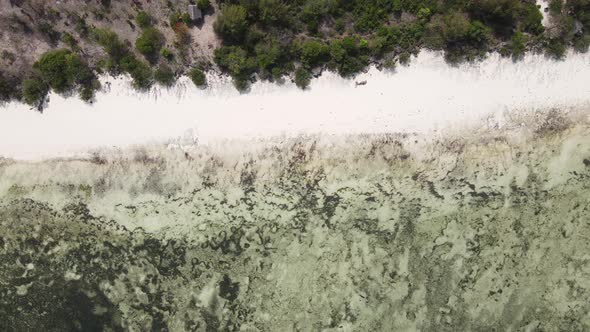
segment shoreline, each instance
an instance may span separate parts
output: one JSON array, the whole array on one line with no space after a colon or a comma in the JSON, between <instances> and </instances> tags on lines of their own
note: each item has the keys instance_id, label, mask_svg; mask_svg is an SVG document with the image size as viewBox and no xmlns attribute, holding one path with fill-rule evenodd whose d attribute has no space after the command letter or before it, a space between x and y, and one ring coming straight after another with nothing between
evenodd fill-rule
<instances>
[{"instance_id":1,"label":"shoreline","mask_svg":"<svg viewBox=\"0 0 590 332\"><path fill-rule=\"evenodd\" d=\"M219 75L206 90L197 89L187 80L182 80L170 89L156 88L145 94L132 90L129 80L121 77L103 77L103 84L110 81L110 89L98 93L96 101L92 106L73 98L68 99L52 93L49 106L44 113L29 111L23 104L11 103L0 110L0 156L24 160L36 160L49 158L75 156L88 150L107 147L123 147L149 143L165 143L189 139L205 145L209 140L240 139L319 133L331 135L373 133L432 133L472 124L491 116L499 127L505 112L559 108L581 109L590 104L590 89L587 85L590 74L590 54L571 53L562 61L549 60L542 55L528 55L518 63L495 54L476 64L466 64L454 67L447 64L439 52L422 52L407 66L398 68L395 72L379 71L374 67L352 79L345 79L332 72L325 72L313 81L311 89L302 91L289 81L282 85L266 82L256 82L248 94L241 94L234 89L229 79ZM367 85L355 86L358 81L367 81Z\"/></svg>"}]
</instances>

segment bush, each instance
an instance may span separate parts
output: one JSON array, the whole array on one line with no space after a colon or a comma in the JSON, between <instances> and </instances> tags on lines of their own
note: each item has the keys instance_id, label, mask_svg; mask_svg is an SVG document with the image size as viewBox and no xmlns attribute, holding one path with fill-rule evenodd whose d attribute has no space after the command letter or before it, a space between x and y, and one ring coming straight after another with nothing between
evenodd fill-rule
<instances>
[{"instance_id":1,"label":"bush","mask_svg":"<svg viewBox=\"0 0 590 332\"><path fill-rule=\"evenodd\" d=\"M534 4L524 4L524 11L522 23L522 27L524 31L537 35L542 33L544 31L544 27L542 23L543 16L538 7Z\"/></svg>"},{"instance_id":2,"label":"bush","mask_svg":"<svg viewBox=\"0 0 590 332\"><path fill-rule=\"evenodd\" d=\"M173 27L179 23L183 23L187 25L191 24L191 20L189 14L185 12L184 13L176 12L172 14L171 15L169 21L171 27Z\"/></svg>"},{"instance_id":3,"label":"bush","mask_svg":"<svg viewBox=\"0 0 590 332\"><path fill-rule=\"evenodd\" d=\"M574 49L579 52L580 52L584 53L588 51L590 44L590 34L586 34L588 33L582 35L575 38L573 42Z\"/></svg>"},{"instance_id":4,"label":"bush","mask_svg":"<svg viewBox=\"0 0 590 332\"><path fill-rule=\"evenodd\" d=\"M78 43L74 37L69 33L68 32L64 32L61 38L63 42L67 45L73 50L79 50Z\"/></svg>"},{"instance_id":5,"label":"bush","mask_svg":"<svg viewBox=\"0 0 590 332\"><path fill-rule=\"evenodd\" d=\"M558 60L563 58L565 54L566 50L566 46L565 44L561 39L557 38L551 38L547 43L545 47L546 54L550 57Z\"/></svg>"},{"instance_id":6,"label":"bush","mask_svg":"<svg viewBox=\"0 0 590 332\"><path fill-rule=\"evenodd\" d=\"M549 5L549 12L554 16L561 14L563 7L563 0L550 0Z\"/></svg>"},{"instance_id":7,"label":"bush","mask_svg":"<svg viewBox=\"0 0 590 332\"><path fill-rule=\"evenodd\" d=\"M95 80L95 76L93 72L83 60L77 55L66 49L62 49L47 52L32 66L39 74L41 79L47 83L47 85L59 93L65 93L70 91L77 85L92 86Z\"/></svg>"},{"instance_id":8,"label":"bush","mask_svg":"<svg viewBox=\"0 0 590 332\"><path fill-rule=\"evenodd\" d=\"M161 49L160 54L162 57L170 61L171 60L172 60L174 56L173 52L169 49L165 47Z\"/></svg>"},{"instance_id":9,"label":"bush","mask_svg":"<svg viewBox=\"0 0 590 332\"><path fill-rule=\"evenodd\" d=\"M150 88L153 82L153 74L150 66L143 62L137 59L132 55L128 55L122 59L120 65L123 70L129 73L133 80L133 85L137 88L141 90L145 90Z\"/></svg>"},{"instance_id":10,"label":"bush","mask_svg":"<svg viewBox=\"0 0 590 332\"><path fill-rule=\"evenodd\" d=\"M189 76L193 83L198 87L202 87L206 86L207 82L206 81L206 77L205 73L200 69L198 68L194 68L189 72Z\"/></svg>"},{"instance_id":11,"label":"bush","mask_svg":"<svg viewBox=\"0 0 590 332\"><path fill-rule=\"evenodd\" d=\"M287 4L280 0L260 0L258 8L259 10L259 19L263 24L270 25L282 25L287 23L289 15L289 8Z\"/></svg>"},{"instance_id":12,"label":"bush","mask_svg":"<svg viewBox=\"0 0 590 332\"><path fill-rule=\"evenodd\" d=\"M17 83L12 80L6 79L2 73L0 71L0 102L4 101L8 101L14 97L16 92L14 87Z\"/></svg>"},{"instance_id":13,"label":"bush","mask_svg":"<svg viewBox=\"0 0 590 332\"><path fill-rule=\"evenodd\" d=\"M330 56L330 47L322 42L314 40L309 40L304 42L301 46L301 60L302 64L308 68L312 68L320 65L325 63L329 60Z\"/></svg>"},{"instance_id":14,"label":"bush","mask_svg":"<svg viewBox=\"0 0 590 332\"><path fill-rule=\"evenodd\" d=\"M496 32L505 35L511 35L512 30L515 25L517 13L519 12L520 6L519 0L475 0L471 6L471 10L475 18L493 27Z\"/></svg>"},{"instance_id":15,"label":"bush","mask_svg":"<svg viewBox=\"0 0 590 332\"><path fill-rule=\"evenodd\" d=\"M175 74L172 70L168 65L162 64L156 70L154 74L154 77L155 81L164 86L171 86L174 84L175 80Z\"/></svg>"},{"instance_id":16,"label":"bush","mask_svg":"<svg viewBox=\"0 0 590 332\"><path fill-rule=\"evenodd\" d=\"M350 37L346 37L340 40L333 40L330 46L331 67L337 70L340 75L345 77L353 75L364 69L369 64L369 59L365 52L368 52L368 46L367 42L358 38Z\"/></svg>"},{"instance_id":17,"label":"bush","mask_svg":"<svg viewBox=\"0 0 590 332\"><path fill-rule=\"evenodd\" d=\"M214 51L214 60L220 67L234 77L241 76L250 76L255 71L256 67L254 59L248 56L248 53L242 48L234 46L228 46L219 48Z\"/></svg>"},{"instance_id":18,"label":"bush","mask_svg":"<svg viewBox=\"0 0 590 332\"><path fill-rule=\"evenodd\" d=\"M46 83L42 80L38 78L33 78L27 79L23 82L23 88L22 93L23 97L23 101L28 104L35 107L40 107L43 102L49 91L49 88Z\"/></svg>"},{"instance_id":19,"label":"bush","mask_svg":"<svg viewBox=\"0 0 590 332\"><path fill-rule=\"evenodd\" d=\"M174 33L175 31L176 37L175 46L179 48L183 48L187 46L190 42L191 41L191 37L188 26L184 23L182 22L178 22L173 27Z\"/></svg>"},{"instance_id":20,"label":"bush","mask_svg":"<svg viewBox=\"0 0 590 332\"><path fill-rule=\"evenodd\" d=\"M434 17L427 27L426 37L424 39L427 46L434 49L444 49L446 60L452 63L475 59L484 56L488 49L488 43L491 39L491 29L484 24L478 21L474 21L470 22L466 15L458 12L454 12L446 15Z\"/></svg>"},{"instance_id":21,"label":"bush","mask_svg":"<svg viewBox=\"0 0 590 332\"><path fill-rule=\"evenodd\" d=\"M222 8L220 14L214 24L214 31L226 42L232 44L238 44L242 42L248 28L247 15L246 9L242 6L238 5L227 5Z\"/></svg>"},{"instance_id":22,"label":"bush","mask_svg":"<svg viewBox=\"0 0 590 332\"><path fill-rule=\"evenodd\" d=\"M309 71L303 68L298 68L295 73L295 82L296 86L302 89L304 89L308 87L310 83L311 79L311 75Z\"/></svg>"},{"instance_id":23,"label":"bush","mask_svg":"<svg viewBox=\"0 0 590 332\"><path fill-rule=\"evenodd\" d=\"M518 60L522 58L526 50L525 44L526 42L526 37L522 32L518 31L512 36L511 40L510 49L514 60Z\"/></svg>"},{"instance_id":24,"label":"bush","mask_svg":"<svg viewBox=\"0 0 590 332\"><path fill-rule=\"evenodd\" d=\"M267 71L271 71L273 67L278 66L281 60L282 54L282 48L276 40L269 40L257 44L255 48L256 59L259 67Z\"/></svg>"},{"instance_id":25,"label":"bush","mask_svg":"<svg viewBox=\"0 0 590 332\"><path fill-rule=\"evenodd\" d=\"M210 0L198 0L197 3L197 7L203 11L208 10L211 5Z\"/></svg>"},{"instance_id":26,"label":"bush","mask_svg":"<svg viewBox=\"0 0 590 332\"><path fill-rule=\"evenodd\" d=\"M14 82L10 82L9 80L5 79L3 75L0 72L0 102L8 101L14 97L15 91L14 86Z\"/></svg>"},{"instance_id":27,"label":"bush","mask_svg":"<svg viewBox=\"0 0 590 332\"><path fill-rule=\"evenodd\" d=\"M229 73L232 77L237 90L244 91L248 88L250 79L256 68L256 63L254 58L250 57L244 49L236 46L225 46L214 50L214 59L221 69Z\"/></svg>"},{"instance_id":28,"label":"bush","mask_svg":"<svg viewBox=\"0 0 590 332\"><path fill-rule=\"evenodd\" d=\"M140 11L137 15L135 19L136 22L139 27L143 29L150 27L152 24L152 20L149 14L148 14L144 11Z\"/></svg>"},{"instance_id":29,"label":"bush","mask_svg":"<svg viewBox=\"0 0 590 332\"><path fill-rule=\"evenodd\" d=\"M98 42L111 57L115 61L113 62L118 62L121 58L127 54L127 49L125 45L120 41L116 33L106 29L94 29L93 32L94 39Z\"/></svg>"},{"instance_id":30,"label":"bush","mask_svg":"<svg viewBox=\"0 0 590 332\"><path fill-rule=\"evenodd\" d=\"M135 45L138 51L142 54L147 58L151 60L156 57L158 53L162 47L164 42L164 38L162 34L155 28L150 27L150 28L145 29L136 41Z\"/></svg>"}]
</instances>

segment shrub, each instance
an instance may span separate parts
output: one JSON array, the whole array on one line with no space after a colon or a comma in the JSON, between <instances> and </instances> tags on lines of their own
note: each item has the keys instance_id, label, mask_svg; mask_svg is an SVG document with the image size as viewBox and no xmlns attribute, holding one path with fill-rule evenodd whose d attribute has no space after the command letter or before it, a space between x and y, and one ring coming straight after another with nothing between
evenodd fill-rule
<instances>
[{"instance_id":1,"label":"shrub","mask_svg":"<svg viewBox=\"0 0 590 332\"><path fill-rule=\"evenodd\" d=\"M23 97L23 101L31 106L40 107L43 102L49 91L49 88L46 83L42 80L38 78L32 78L24 80L22 93Z\"/></svg>"},{"instance_id":2,"label":"shrub","mask_svg":"<svg viewBox=\"0 0 590 332\"><path fill-rule=\"evenodd\" d=\"M579 52L580 52L584 53L588 51L590 44L590 34L586 34L588 33L582 35L575 38L573 42L574 49Z\"/></svg>"},{"instance_id":3,"label":"shrub","mask_svg":"<svg viewBox=\"0 0 590 332\"><path fill-rule=\"evenodd\" d=\"M334 25L334 29L340 34L341 34L345 32L346 24L343 18L339 18L335 20Z\"/></svg>"},{"instance_id":4,"label":"shrub","mask_svg":"<svg viewBox=\"0 0 590 332\"><path fill-rule=\"evenodd\" d=\"M61 36L59 32L55 30L51 24L46 22L42 22L40 23L39 23L37 29L38 27L39 32L43 34L48 40L51 44L55 44L60 40L60 36Z\"/></svg>"},{"instance_id":5,"label":"shrub","mask_svg":"<svg viewBox=\"0 0 590 332\"><path fill-rule=\"evenodd\" d=\"M188 27L185 23L181 22L177 22L173 27L173 29L176 35L176 46L180 48L184 47L189 44L191 40L191 36Z\"/></svg>"},{"instance_id":6,"label":"shrub","mask_svg":"<svg viewBox=\"0 0 590 332\"><path fill-rule=\"evenodd\" d=\"M524 4L524 10L522 25L523 30L532 34L536 35L540 34L544 31L544 27L542 23L543 16L538 7L534 4Z\"/></svg>"},{"instance_id":7,"label":"shrub","mask_svg":"<svg viewBox=\"0 0 590 332\"><path fill-rule=\"evenodd\" d=\"M560 39L558 38L551 38L547 43L545 47L546 54L550 57L556 59L561 59L564 57L566 50L566 46L564 42Z\"/></svg>"},{"instance_id":8,"label":"shrub","mask_svg":"<svg viewBox=\"0 0 590 332\"><path fill-rule=\"evenodd\" d=\"M309 68L312 68L327 62L330 57L330 47L322 42L314 40L309 40L304 42L301 46L301 61L303 65Z\"/></svg>"},{"instance_id":9,"label":"shrub","mask_svg":"<svg viewBox=\"0 0 590 332\"><path fill-rule=\"evenodd\" d=\"M214 53L214 60L222 69L227 71L233 76L249 76L255 71L256 67L254 59L248 56L248 53L242 48L234 46L227 46L216 49Z\"/></svg>"},{"instance_id":10,"label":"shrub","mask_svg":"<svg viewBox=\"0 0 590 332\"><path fill-rule=\"evenodd\" d=\"M210 0L198 0L197 3L197 7L203 11L208 9L211 5Z\"/></svg>"},{"instance_id":11,"label":"shrub","mask_svg":"<svg viewBox=\"0 0 590 332\"><path fill-rule=\"evenodd\" d=\"M255 48L256 59L259 67L266 70L272 70L272 68L278 65L282 56L282 49L277 40L269 40L264 42L258 43Z\"/></svg>"},{"instance_id":12,"label":"shrub","mask_svg":"<svg viewBox=\"0 0 590 332\"><path fill-rule=\"evenodd\" d=\"M308 87L310 83L311 79L311 75L309 71L303 68L298 68L295 73L295 82L296 86L302 89L304 89Z\"/></svg>"},{"instance_id":13,"label":"shrub","mask_svg":"<svg viewBox=\"0 0 590 332\"><path fill-rule=\"evenodd\" d=\"M144 11L140 11L137 15L135 19L136 22L139 27L143 29L150 27L152 23L152 20L149 14L148 14Z\"/></svg>"},{"instance_id":14,"label":"shrub","mask_svg":"<svg viewBox=\"0 0 590 332\"><path fill-rule=\"evenodd\" d=\"M145 29L136 41L135 45L138 51L142 54L147 58L152 59L157 56L158 53L162 47L164 42L164 36L156 29L152 27Z\"/></svg>"},{"instance_id":15,"label":"shrub","mask_svg":"<svg viewBox=\"0 0 590 332\"><path fill-rule=\"evenodd\" d=\"M172 70L168 65L162 64L156 70L154 74L154 77L155 81L164 86L172 86L175 80L175 74Z\"/></svg>"},{"instance_id":16,"label":"shrub","mask_svg":"<svg viewBox=\"0 0 590 332\"><path fill-rule=\"evenodd\" d=\"M117 63L121 58L127 54L127 49L125 45L119 40L118 36L115 32L105 29L94 29L93 32L94 39L98 42L111 57Z\"/></svg>"},{"instance_id":17,"label":"shrub","mask_svg":"<svg viewBox=\"0 0 590 332\"><path fill-rule=\"evenodd\" d=\"M248 29L247 14L246 10L243 6L237 5L227 5L222 8L220 14L214 24L214 30L224 41L224 42L236 44L241 43Z\"/></svg>"},{"instance_id":18,"label":"shrub","mask_svg":"<svg viewBox=\"0 0 590 332\"><path fill-rule=\"evenodd\" d=\"M193 83L198 87L202 87L206 86L207 82L206 81L206 76L204 72L200 69L195 67L189 72L189 76Z\"/></svg>"},{"instance_id":19,"label":"shrub","mask_svg":"<svg viewBox=\"0 0 590 332\"><path fill-rule=\"evenodd\" d=\"M280 0L260 0L258 8L259 10L259 19L263 24L272 25L279 25L287 23L289 14L289 8L287 4Z\"/></svg>"},{"instance_id":20,"label":"shrub","mask_svg":"<svg viewBox=\"0 0 590 332\"><path fill-rule=\"evenodd\" d=\"M121 61L120 65L123 70L129 73L133 80L133 85L137 88L143 90L149 89L152 84L153 74L150 66L143 62L137 59L132 55L126 55Z\"/></svg>"},{"instance_id":21,"label":"shrub","mask_svg":"<svg viewBox=\"0 0 590 332\"><path fill-rule=\"evenodd\" d=\"M248 53L242 48L235 46L225 46L214 50L214 59L221 69L229 73L232 77L235 85L238 90L243 91L248 88L251 75L256 71L256 63L254 59L248 55Z\"/></svg>"},{"instance_id":22,"label":"shrub","mask_svg":"<svg viewBox=\"0 0 590 332\"><path fill-rule=\"evenodd\" d=\"M475 18L493 27L496 32L505 35L511 35L511 32L516 22L516 16L519 11L520 5L519 0L475 0L471 6L471 10Z\"/></svg>"},{"instance_id":23,"label":"shrub","mask_svg":"<svg viewBox=\"0 0 590 332\"><path fill-rule=\"evenodd\" d=\"M441 49L445 50L445 56L448 62L455 63L484 56L488 49L488 43L491 38L491 29L484 24L478 21L474 21L470 22L466 15L458 12L454 12L446 15L434 17L427 27L426 35L424 39L427 46L434 49Z\"/></svg>"},{"instance_id":24,"label":"shrub","mask_svg":"<svg viewBox=\"0 0 590 332\"><path fill-rule=\"evenodd\" d=\"M549 10L551 14L555 16L561 14L563 7L563 0L551 0L549 3Z\"/></svg>"},{"instance_id":25,"label":"shrub","mask_svg":"<svg viewBox=\"0 0 590 332\"><path fill-rule=\"evenodd\" d=\"M185 12L184 13L176 12L172 14L171 15L169 21L171 27L174 27L176 24L181 23L188 25L192 22L191 21L189 14Z\"/></svg>"},{"instance_id":26,"label":"shrub","mask_svg":"<svg viewBox=\"0 0 590 332\"><path fill-rule=\"evenodd\" d=\"M518 31L511 37L510 49L514 60L518 60L522 58L526 50L525 44L526 42L526 37L522 32Z\"/></svg>"},{"instance_id":27,"label":"shrub","mask_svg":"<svg viewBox=\"0 0 590 332\"><path fill-rule=\"evenodd\" d=\"M71 71L68 69L71 52L64 49L58 50L50 51L42 55L42 56L38 61L34 63L33 68L39 72L43 80L49 84L49 86L59 93L66 92L72 88L74 83L74 79L71 75Z\"/></svg>"},{"instance_id":28,"label":"shrub","mask_svg":"<svg viewBox=\"0 0 590 332\"><path fill-rule=\"evenodd\" d=\"M368 51L366 40L364 42L360 39L352 37L346 37L339 40L334 40L330 45L330 55L331 59L330 66L335 69L343 76L350 76L357 73L366 67L369 62L369 57L363 52Z\"/></svg>"},{"instance_id":29,"label":"shrub","mask_svg":"<svg viewBox=\"0 0 590 332\"><path fill-rule=\"evenodd\" d=\"M14 83L4 78L4 77L0 72L0 102L7 101L13 98L14 94L15 94L14 87Z\"/></svg>"},{"instance_id":30,"label":"shrub","mask_svg":"<svg viewBox=\"0 0 590 332\"><path fill-rule=\"evenodd\" d=\"M73 50L79 50L78 43L74 37L69 33L67 32L63 32L61 40Z\"/></svg>"},{"instance_id":31,"label":"shrub","mask_svg":"<svg viewBox=\"0 0 590 332\"><path fill-rule=\"evenodd\" d=\"M165 47L161 49L160 54L162 57L170 61L171 60L172 60L174 56L173 52L169 49Z\"/></svg>"}]
</instances>

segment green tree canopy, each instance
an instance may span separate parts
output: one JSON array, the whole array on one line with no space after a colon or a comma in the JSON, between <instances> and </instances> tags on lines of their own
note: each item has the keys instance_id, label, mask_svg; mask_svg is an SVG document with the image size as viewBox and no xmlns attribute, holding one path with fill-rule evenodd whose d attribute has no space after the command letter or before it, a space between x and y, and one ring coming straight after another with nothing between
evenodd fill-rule
<instances>
[{"instance_id":1,"label":"green tree canopy","mask_svg":"<svg viewBox=\"0 0 590 332\"><path fill-rule=\"evenodd\" d=\"M225 42L237 44L242 42L248 29L247 13L245 7L238 5L227 5L222 7L221 12L214 24L214 30Z\"/></svg>"},{"instance_id":2,"label":"green tree canopy","mask_svg":"<svg viewBox=\"0 0 590 332\"><path fill-rule=\"evenodd\" d=\"M157 56L164 43L164 38L160 31L152 27L150 27L145 29L136 41L135 45L138 51L142 54L147 58L151 60Z\"/></svg>"},{"instance_id":3,"label":"green tree canopy","mask_svg":"<svg viewBox=\"0 0 590 332\"><path fill-rule=\"evenodd\" d=\"M189 73L189 76L193 83L198 87L203 87L207 84L206 80L206 76L204 72L199 68L194 67Z\"/></svg>"},{"instance_id":4,"label":"green tree canopy","mask_svg":"<svg viewBox=\"0 0 590 332\"><path fill-rule=\"evenodd\" d=\"M152 23L152 19L149 14L144 11L140 11L137 15L135 19L136 22L139 27L143 29L150 27Z\"/></svg>"}]
</instances>

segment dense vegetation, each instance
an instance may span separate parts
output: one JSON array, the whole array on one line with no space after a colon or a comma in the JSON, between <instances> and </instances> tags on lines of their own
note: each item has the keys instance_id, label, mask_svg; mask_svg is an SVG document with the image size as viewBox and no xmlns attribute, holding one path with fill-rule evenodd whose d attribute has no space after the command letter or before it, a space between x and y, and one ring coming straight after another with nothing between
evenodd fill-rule
<instances>
[{"instance_id":1,"label":"dense vegetation","mask_svg":"<svg viewBox=\"0 0 590 332\"><path fill-rule=\"evenodd\" d=\"M527 41L549 45L550 41L543 34L542 15L534 2L511 0L437 1L431 0L311 0L286 2L278 0L225 0L222 4L221 12L214 29L225 45L216 52L215 60L220 67L235 78L237 88L245 88L255 73L264 79L275 79L294 71L297 84L302 87L307 86L310 71L326 67L345 76L352 76L362 70L373 61L392 68L398 62L404 62L423 47L444 51L448 60L453 63L473 60L484 57L490 51L502 49L504 54L520 56Z\"/></svg>"},{"instance_id":2,"label":"dense vegetation","mask_svg":"<svg viewBox=\"0 0 590 332\"><path fill-rule=\"evenodd\" d=\"M217 0L219 13L213 28L223 44L214 51L213 61L224 72L232 76L238 89L247 90L250 83L256 79L280 81L290 76L300 88L307 88L312 77L325 69L333 70L346 77L351 77L373 63L381 67L392 68L409 60L411 55L424 48L443 51L450 64L478 60L495 51L518 60L528 51L544 52L549 56L560 60L570 46L579 51L586 51L590 42L590 0L551 0L549 10L551 25L547 30L541 23L543 16L533 0L300 0L293 1L272 0ZM34 105L40 105L49 89L64 94L77 90L85 100L91 100L97 85L94 72L129 73L137 89L149 89L155 82L169 87L183 71L200 87L206 84L203 69L211 66L201 64L194 70L196 60L188 57L192 42L190 30L194 24L185 12L172 10L166 26L174 32L175 40L167 41L149 12L139 11L133 19L140 33L135 43L123 42L113 31L87 26L82 19L75 25L78 35L101 45L108 57L92 63L94 71L85 62L75 37L68 33L50 37L60 39L70 48L51 51L43 55L35 65L26 81L0 76L0 101L19 98ZM197 5L206 11L212 6L209 0L198 0ZM54 31L45 26L43 31Z\"/></svg>"},{"instance_id":3,"label":"dense vegetation","mask_svg":"<svg viewBox=\"0 0 590 332\"><path fill-rule=\"evenodd\" d=\"M69 50L63 49L50 51L45 53L33 66L34 75L23 82L23 100L30 105L40 107L49 89L53 89L57 93L68 95L77 89L81 98L88 101L93 98L95 90L99 88L99 83L93 71L81 57Z\"/></svg>"},{"instance_id":4,"label":"dense vegetation","mask_svg":"<svg viewBox=\"0 0 590 332\"><path fill-rule=\"evenodd\" d=\"M205 87L207 83L205 73L199 68L194 68L189 72L189 76L194 84L198 87Z\"/></svg>"}]
</instances>

